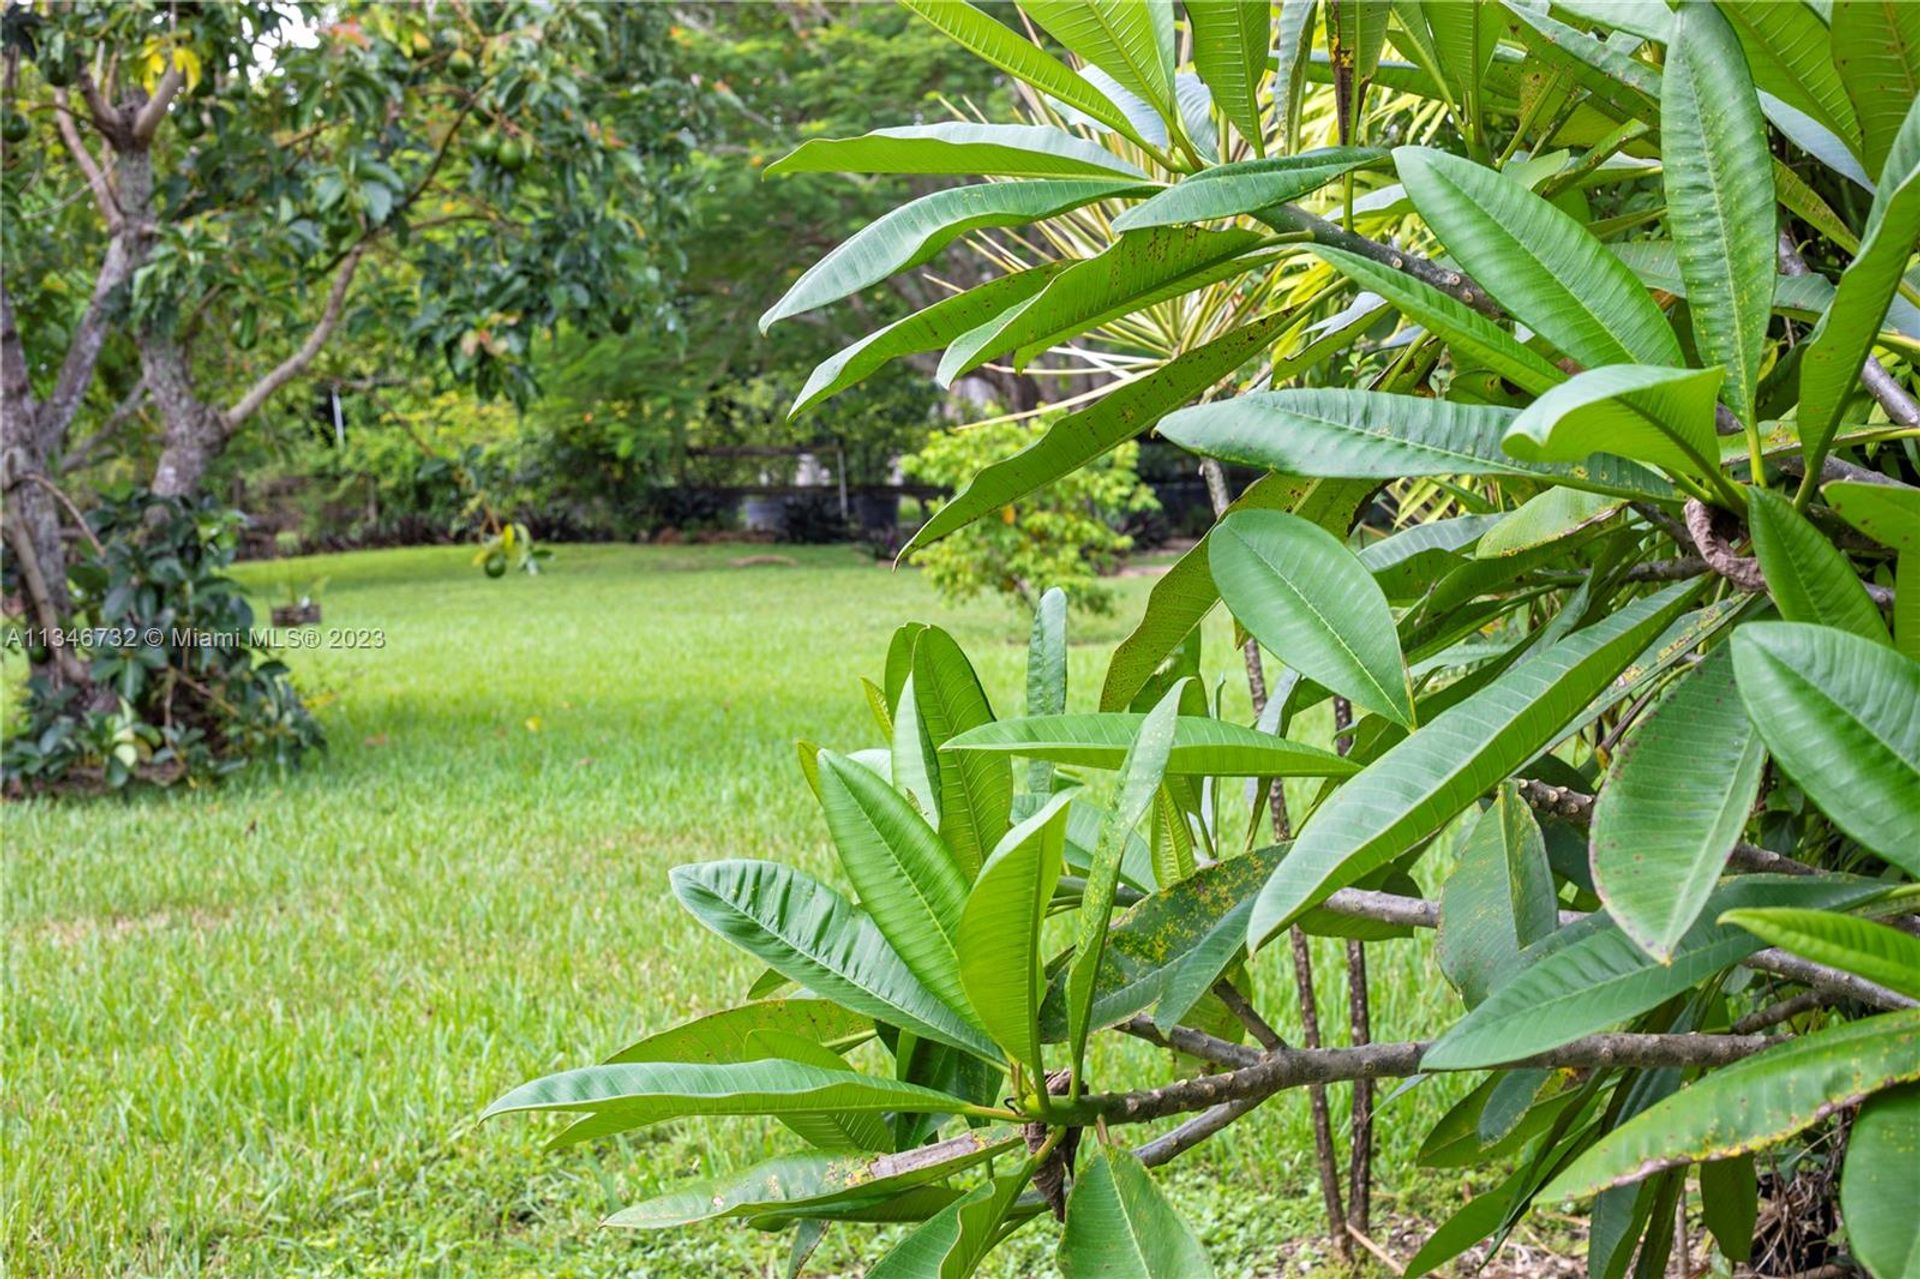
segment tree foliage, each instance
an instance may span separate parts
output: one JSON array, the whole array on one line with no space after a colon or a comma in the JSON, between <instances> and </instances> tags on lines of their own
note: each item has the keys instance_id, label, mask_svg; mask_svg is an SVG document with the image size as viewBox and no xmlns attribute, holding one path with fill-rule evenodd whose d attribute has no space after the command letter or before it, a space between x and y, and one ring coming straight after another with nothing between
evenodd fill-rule
<instances>
[{"instance_id":1,"label":"tree foliage","mask_svg":"<svg viewBox=\"0 0 1920 1279\"><path fill-rule=\"evenodd\" d=\"M755 1111L806 1123L813 1149L708 1188L699 1203L765 1227L823 1219L920 1222L875 1273L966 1275L1010 1232L1052 1211L1066 1274L1191 1275L1206 1267L1149 1173L1284 1090L1447 1071L1493 1072L1426 1140L1435 1162L1503 1169L1407 1263L1424 1274L1542 1205L1593 1199L1592 1273L1661 1273L1675 1244L1674 1205L1697 1168L1717 1246L1740 1263L1753 1237L1754 1159L1838 1160L1819 1130L1865 1101L1839 1180L1853 1254L1878 1279L1908 1273L1913 1234L1876 1211L1909 1134L1920 1050L1910 938L1920 833L1920 640L1912 607L1914 287L1920 118L1910 66L1856 55L1848 33L1886 19L1883 5L1406 5L1030 3L1018 24L955 0L911 0L907 8L1019 84L1019 120L933 134L918 123L799 153L789 166L983 177L885 211L808 270L762 321L786 325L965 241L1005 269L834 356L815 381L836 386L864 349L939 352L943 382L988 362L1019 370L1044 354L1120 377L1012 459L983 467L922 544L1023 501L1151 428L1201 459L1265 471L1159 586L1108 673L1099 715L1066 717L1059 602L1040 602L1027 717L988 709L963 655L937 628L903 627L871 692L879 747L801 754L853 893L771 862L726 861L678 871L675 888L696 917L792 982L872 1023L877 1050L834 1066L806 1031L732 1052L724 1078L587 1068L526 1085L495 1108L567 1110L593 1136L679 1114ZM1462 1015L1434 1044L1280 1045L1232 980L1304 929L1380 945L1432 928ZM1249 636L1256 725L1222 723L1191 681L1200 620L1222 603ZM1218 828L1201 780L1319 778L1308 805L1274 803L1271 847ZM1084 1043L1094 1029L1134 1035L1186 1053L1176 1081L1089 1078ZM1333 701L1342 750L1255 751L1242 735L1285 744L1307 708ZM890 1111L881 1150L821 1131L826 1113ZM1334 1230L1364 1229L1364 1192L1343 1207L1328 1134L1317 1153ZM1222 1037L1203 1000L1225 995L1261 1046ZM1071 913L1066 952L1034 943L1047 911ZM640 1206L615 1222L647 1226L692 1215ZM854 778L869 820L833 819ZM1326 83L1333 115L1312 114L1308 82ZM1114 772L1110 801L1079 784ZM1140 1143L1129 1126L1180 1119Z\"/></svg>"}]
</instances>

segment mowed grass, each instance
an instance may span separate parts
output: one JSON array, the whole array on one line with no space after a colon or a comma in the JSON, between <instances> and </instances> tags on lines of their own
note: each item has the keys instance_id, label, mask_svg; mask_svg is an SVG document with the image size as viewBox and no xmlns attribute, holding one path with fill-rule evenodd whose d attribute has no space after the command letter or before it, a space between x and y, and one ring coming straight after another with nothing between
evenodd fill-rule
<instances>
[{"instance_id":1,"label":"mowed grass","mask_svg":"<svg viewBox=\"0 0 1920 1279\"><path fill-rule=\"evenodd\" d=\"M877 743L856 678L878 674L891 628L915 617L950 627L973 656L1002 714L1021 709L1025 620L997 601L947 608L913 572L890 572L845 547L789 551L793 565L733 567L746 548L563 547L545 576L487 581L457 548L386 551L244 567L265 601L282 581L326 576L326 627L378 628L383 648L300 651L289 659L327 726L332 749L300 774L253 774L217 790L81 803L10 805L5 811L8 957L3 1100L6 1265L13 1275L741 1276L783 1272L787 1238L723 1224L654 1236L595 1229L605 1214L685 1177L735 1168L795 1142L759 1122L685 1121L593 1147L546 1151L553 1124L519 1117L475 1125L487 1101L535 1074L595 1062L642 1032L741 1001L760 968L684 915L667 890L670 866L730 855L788 860L833 877L825 831L794 761L798 736L849 748ZM1319 1228L1305 1095L1287 1094L1189 1158L1168 1182L1230 1274L1270 1269L1278 1245ZM1373 947L1376 1038L1432 1033L1451 1004L1424 940ZM1394 1100L1381 1123L1384 1213L1421 1205L1410 1152L1462 1083L1448 1080ZM1139 614L1150 581L1124 579L1115 618L1073 620L1072 704L1091 709L1110 648ZM1347 1007L1337 944L1316 948L1323 1025L1343 1042ZM1256 964L1263 1006L1298 1036L1284 946ZM810 1273L855 1273L879 1242L863 1227L832 1234ZM1129 1045L1095 1057L1097 1079L1166 1078L1165 1059ZM1051 1228L1028 1229L996 1273L1046 1273ZM1236 707L1246 702L1224 620L1213 619L1208 652ZM1223 820L1244 832L1244 797L1234 794Z\"/></svg>"}]
</instances>

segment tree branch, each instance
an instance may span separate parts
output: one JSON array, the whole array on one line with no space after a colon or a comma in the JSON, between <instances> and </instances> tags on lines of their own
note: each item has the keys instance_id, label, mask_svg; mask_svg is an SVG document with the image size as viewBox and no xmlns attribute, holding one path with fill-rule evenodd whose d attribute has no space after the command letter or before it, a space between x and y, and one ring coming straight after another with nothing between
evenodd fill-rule
<instances>
[{"instance_id":1,"label":"tree branch","mask_svg":"<svg viewBox=\"0 0 1920 1279\"><path fill-rule=\"evenodd\" d=\"M132 143L138 147L150 142L166 115L171 102L186 81L177 59L170 55L168 65L152 94L133 116L129 132Z\"/></svg>"},{"instance_id":2,"label":"tree branch","mask_svg":"<svg viewBox=\"0 0 1920 1279\"><path fill-rule=\"evenodd\" d=\"M1444 267L1428 259L1349 231L1292 205L1281 205L1254 215L1261 221L1278 230L1303 234L1312 242L1347 251L1406 274L1429 285L1490 318L1505 319L1506 311L1472 279L1460 271Z\"/></svg>"},{"instance_id":3,"label":"tree branch","mask_svg":"<svg viewBox=\"0 0 1920 1279\"><path fill-rule=\"evenodd\" d=\"M296 351L260 379L230 408L221 415L224 429L230 432L247 419L288 382L303 373L325 345L342 314L345 299L366 249L366 242L362 241L349 250L339 265L324 309L314 328Z\"/></svg>"},{"instance_id":4,"label":"tree branch","mask_svg":"<svg viewBox=\"0 0 1920 1279\"><path fill-rule=\"evenodd\" d=\"M56 105L55 117L58 130L69 152L84 176L111 235L120 231L122 215L108 179L81 136L72 115L68 90L55 89L54 98Z\"/></svg>"},{"instance_id":5,"label":"tree branch","mask_svg":"<svg viewBox=\"0 0 1920 1279\"><path fill-rule=\"evenodd\" d=\"M1089 1094L1049 1115L1049 1123L1085 1125L1100 1119L1110 1125L1153 1121L1173 1115L1263 1099L1284 1090L1308 1084L1417 1075L1431 1042L1410 1041L1343 1048L1288 1049L1266 1054L1238 1045L1231 1046L1240 1064L1232 1071L1177 1081L1158 1088L1119 1093ZM1502 1068L1525 1067L1601 1069L1724 1065L1744 1058L1782 1041L1762 1035L1650 1034L1610 1033L1583 1037L1558 1048L1502 1064Z\"/></svg>"}]
</instances>

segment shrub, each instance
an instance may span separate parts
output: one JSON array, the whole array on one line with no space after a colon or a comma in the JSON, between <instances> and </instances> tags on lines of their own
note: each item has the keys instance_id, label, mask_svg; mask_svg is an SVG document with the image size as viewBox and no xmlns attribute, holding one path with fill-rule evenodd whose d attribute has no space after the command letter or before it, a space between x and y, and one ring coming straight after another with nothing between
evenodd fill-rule
<instances>
[{"instance_id":1,"label":"shrub","mask_svg":"<svg viewBox=\"0 0 1920 1279\"><path fill-rule=\"evenodd\" d=\"M258 761L289 768L324 743L322 731L295 691L286 667L268 652L242 589L223 573L231 563L243 518L208 499L169 498L139 490L104 500L87 515L91 547L71 567L76 622L91 684L60 684L43 674L32 677L0 756L8 792L205 783Z\"/></svg>"},{"instance_id":2,"label":"shrub","mask_svg":"<svg viewBox=\"0 0 1920 1279\"><path fill-rule=\"evenodd\" d=\"M1152 491L1141 482L1135 469L1139 446L1126 441L1093 463L1002 507L993 517L973 523L916 556L916 562L945 596L964 600L990 590L1022 602L1029 610L1046 587L1059 586L1073 604L1101 614L1112 610L1112 593L1100 579L1118 568L1134 541L1124 530L1127 520L1159 509ZM1006 422L937 433L921 451L903 460L905 473L928 483L959 488L988 466L1012 460L1046 434L1045 424ZM928 504L936 514L940 503Z\"/></svg>"},{"instance_id":3,"label":"shrub","mask_svg":"<svg viewBox=\"0 0 1920 1279\"><path fill-rule=\"evenodd\" d=\"M871 694L885 750L801 753L853 897L779 864L723 860L674 873L689 910L805 993L744 1004L510 1094L494 1108L569 1110L579 1139L686 1115L775 1114L807 1149L628 1209L613 1223L646 1228L721 1217L794 1230L801 1258L826 1220L918 1222L871 1274L965 1276L1009 1233L1052 1211L1065 1275L1201 1276L1211 1265L1148 1175L1288 1088L1354 1087L1349 1175L1323 1119L1313 1151L1334 1247L1368 1231L1371 1081L1470 1071L1480 1082L1424 1139L1425 1163L1489 1171L1403 1267L1426 1274L1542 1207L1591 1201L1588 1273L1606 1279L1698 1266L1690 1201L1726 1265L1801 1272L1835 1252L1883 1279L1913 1272L1912 1152L1920 1138L1920 591L1912 257L1920 232L1920 110L1911 63L1866 54L1914 44L1901 5L1636 6L1346 3L1316 7L1185 3L1183 37L1169 5L1030 4L1043 46L969 5L906 0L911 10L1026 83L1032 110L1022 125L919 124L809 145L769 169L983 174L871 225L801 276L763 322L809 311L981 227L1022 228L1000 274L865 338L815 373L828 388L894 358L942 346L941 379L1051 350L1077 372L1129 371L1010 461L981 468L909 544L920 553L1154 428L1224 485L1223 462L1262 472L1163 581L1108 666L1097 713L1065 715L1063 606L1052 596L1035 624L1025 718L995 718L959 649L938 629L903 629ZM1318 932L1347 936L1352 1046L1280 1043L1240 980ZM1435 1042L1370 1042L1365 954L1429 929L1460 1015ZM1200 622L1221 604L1243 631L1254 724L1219 721L1191 681ZM1252 777L1270 802L1274 843L1243 852L1206 803L1209 779ZM1088 1078L1086 1042L1102 1030L1176 1048L1176 1077ZM1777 1228L1835 1184L1844 1235ZM1333 136L1314 138L1300 105L1309 75L1332 81ZM1302 711L1331 702L1338 752L1299 739ZM1355 527L1377 505L1402 527L1385 538ZM1074 783L1110 771L1117 785L1101 806Z\"/></svg>"}]
</instances>

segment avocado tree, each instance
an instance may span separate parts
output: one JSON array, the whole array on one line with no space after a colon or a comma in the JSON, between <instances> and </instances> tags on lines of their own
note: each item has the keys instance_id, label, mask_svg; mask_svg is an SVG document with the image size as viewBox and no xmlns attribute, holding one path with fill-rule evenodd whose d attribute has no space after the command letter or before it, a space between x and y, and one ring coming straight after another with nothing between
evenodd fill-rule
<instances>
[{"instance_id":1,"label":"avocado tree","mask_svg":"<svg viewBox=\"0 0 1920 1279\"><path fill-rule=\"evenodd\" d=\"M1466 1072L1475 1084L1424 1138L1423 1162L1492 1173L1402 1266L1426 1274L1543 1206L1590 1203L1589 1273L1654 1276L1705 1247L1773 1274L1810 1269L1805 1252L1759 1234L1757 1200L1798 1180L1836 1187L1843 1232L1814 1243L1884 1279L1913 1274L1912 1154L1920 1140L1920 584L1913 252L1920 237L1920 9L1869 2L1617 4L1030 0L1009 23L959 0L906 0L905 7L1022 85L1020 122L919 121L803 146L780 169L979 176L890 210L809 267L762 323L808 315L970 238L1006 270L862 337L814 370L809 403L910 354L940 351L939 377L1053 355L1128 371L1013 457L989 464L921 530L908 555L1154 429L1223 484L1222 462L1260 473L1162 581L1108 667L1095 712L1068 714L1063 599L1044 597L1035 617L1024 715L993 707L961 648L938 627L903 626L869 691L876 740L844 752L801 745L844 886L762 859L679 867L672 888L694 917L771 971L745 1002L505 1095L492 1110L568 1112L572 1142L688 1116L770 1114L792 1131L791 1152L633 1205L611 1224L646 1229L724 1218L792 1232L795 1272L832 1221L914 1223L871 1275L969 1275L1008 1235L1055 1216L1064 1275L1204 1276L1213 1263L1150 1175L1287 1091ZM1458 1000L1438 1038L1369 1042L1364 965L1351 966L1354 1043L1283 1042L1259 1007L1259 984L1298 979L1282 942L1317 932L1367 948L1429 945ZM1201 621L1223 604L1244 633L1252 722L1234 722L1190 679ZM1368 1237L1366 1156L1358 1100L1348 1178L1321 1159L1321 1190L1334 1238ZM1175 1079L1125 1053L1088 1054L1097 1033L1177 1050ZM1334 98L1328 130L1303 125L1312 84ZM1255 779L1254 815L1222 808L1237 778Z\"/></svg>"},{"instance_id":2,"label":"avocado tree","mask_svg":"<svg viewBox=\"0 0 1920 1279\"><path fill-rule=\"evenodd\" d=\"M375 375L399 360L423 360L482 395L529 396L535 339L563 324L629 324L656 311L671 283L689 100L684 84L663 75L669 15L650 6L207 4L146 2L5 8L5 280L0 292L0 421L10 573L42 627L70 620L59 476L124 450L133 408L149 403L162 428L149 486L161 496L192 495L231 437L345 337ZM85 681L83 656L55 645L47 664L62 682ZM76 420L98 428L75 440Z\"/></svg>"}]
</instances>

